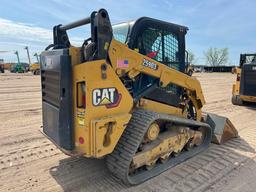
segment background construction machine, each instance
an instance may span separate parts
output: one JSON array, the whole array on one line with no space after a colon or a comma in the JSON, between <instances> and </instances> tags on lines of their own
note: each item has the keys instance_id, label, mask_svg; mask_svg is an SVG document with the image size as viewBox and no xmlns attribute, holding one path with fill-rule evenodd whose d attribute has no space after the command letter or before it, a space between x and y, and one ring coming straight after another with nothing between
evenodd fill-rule
<instances>
[{"instance_id":1,"label":"background construction machine","mask_svg":"<svg viewBox=\"0 0 256 192\"><path fill-rule=\"evenodd\" d=\"M200 84L198 80L186 74L185 47L185 38L188 28L186 27L146 17L142 17L135 21L123 23L111 26L107 10L101 9L97 12L93 12L90 17L65 25L58 25L53 28L54 43L48 46L41 56L41 77L42 89L43 133L65 153L72 156L83 156L93 158L99 158L106 157L106 162L110 172L127 184L138 184L176 165L206 149L213 138L216 143L221 143L238 134L230 122L226 118L211 114L202 115L202 108L205 102ZM71 45L66 31L87 24L91 24L91 36L85 40L81 47L75 47Z\"/></svg>"},{"instance_id":2,"label":"background construction machine","mask_svg":"<svg viewBox=\"0 0 256 192\"><path fill-rule=\"evenodd\" d=\"M10 72L15 73L25 73L26 71L26 70L23 64L21 63L16 63L12 64L12 65L10 69Z\"/></svg>"},{"instance_id":3,"label":"background construction machine","mask_svg":"<svg viewBox=\"0 0 256 192\"><path fill-rule=\"evenodd\" d=\"M39 65L40 61L39 56L36 52L34 55L36 57L37 61L37 62L31 64L29 70L35 75L40 75L40 63Z\"/></svg>"},{"instance_id":4,"label":"background construction machine","mask_svg":"<svg viewBox=\"0 0 256 192\"><path fill-rule=\"evenodd\" d=\"M256 103L256 53L254 54L241 54L240 57L240 63L239 67L235 68L234 72L237 74L237 78L235 84L233 85L232 96L232 103L235 105L243 105L244 102L252 102Z\"/></svg>"},{"instance_id":5,"label":"background construction machine","mask_svg":"<svg viewBox=\"0 0 256 192\"><path fill-rule=\"evenodd\" d=\"M29 72L30 71L35 75L40 75L40 64L38 63L32 63L29 68Z\"/></svg>"},{"instance_id":6,"label":"background construction machine","mask_svg":"<svg viewBox=\"0 0 256 192\"><path fill-rule=\"evenodd\" d=\"M4 73L5 72L4 69L4 64L0 64L0 73Z\"/></svg>"},{"instance_id":7,"label":"background construction machine","mask_svg":"<svg viewBox=\"0 0 256 192\"><path fill-rule=\"evenodd\" d=\"M0 73L4 73L5 72L4 67L4 60L2 59L0 59Z\"/></svg>"}]
</instances>

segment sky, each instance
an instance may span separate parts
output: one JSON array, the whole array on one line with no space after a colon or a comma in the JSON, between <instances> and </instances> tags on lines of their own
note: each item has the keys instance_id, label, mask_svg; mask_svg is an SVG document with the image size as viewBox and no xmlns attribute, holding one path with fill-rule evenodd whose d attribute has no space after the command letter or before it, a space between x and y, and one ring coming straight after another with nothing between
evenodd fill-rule
<instances>
[{"instance_id":1,"label":"sky","mask_svg":"<svg viewBox=\"0 0 256 192\"><path fill-rule=\"evenodd\" d=\"M16 62L17 58L13 51L18 51L22 62L28 62L25 46L29 47L31 57L32 61L37 61L33 54L42 52L47 45L52 43L52 29L54 25L61 24L65 24L89 16L92 11L104 8L109 12L111 23L113 24L129 20L133 20L143 16L151 17L169 22L187 26L189 30L186 36L186 49L194 53L198 64L206 64L204 53L211 47L222 48L229 47L229 62L226 64L237 65L239 60L239 54L247 52L256 52L256 40L255 36L256 32L255 12L256 4L256 0L72 0L21 0L17 1L9 0L1 0L0 23L0 57L7 62ZM72 30L69 34L71 41L74 45L81 45L83 39L88 39L89 29L85 27L76 30Z\"/></svg>"}]
</instances>

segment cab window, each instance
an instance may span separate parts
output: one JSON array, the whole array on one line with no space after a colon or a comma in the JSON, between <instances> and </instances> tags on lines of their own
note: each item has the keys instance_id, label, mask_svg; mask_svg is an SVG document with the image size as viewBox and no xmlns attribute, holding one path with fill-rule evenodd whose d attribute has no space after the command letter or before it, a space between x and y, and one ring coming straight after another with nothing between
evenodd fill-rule
<instances>
[{"instance_id":1,"label":"cab window","mask_svg":"<svg viewBox=\"0 0 256 192\"><path fill-rule=\"evenodd\" d=\"M122 24L117 24L112 26L113 32L113 34L114 38L122 43L126 43L128 33L129 29L129 23L120 23Z\"/></svg>"},{"instance_id":2,"label":"cab window","mask_svg":"<svg viewBox=\"0 0 256 192\"><path fill-rule=\"evenodd\" d=\"M177 35L169 31L164 30L160 29L150 28L148 28L143 31L141 35L138 39L138 46L140 53L149 57L168 66L173 68L177 70L180 70L180 64L179 66L180 61L179 56L179 43Z\"/></svg>"}]
</instances>

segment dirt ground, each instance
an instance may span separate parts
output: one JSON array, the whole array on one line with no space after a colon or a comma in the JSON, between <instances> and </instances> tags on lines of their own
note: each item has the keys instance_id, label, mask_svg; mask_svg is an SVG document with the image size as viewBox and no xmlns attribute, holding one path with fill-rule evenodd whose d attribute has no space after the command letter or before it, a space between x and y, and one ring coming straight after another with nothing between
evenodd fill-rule
<instances>
[{"instance_id":1,"label":"dirt ground","mask_svg":"<svg viewBox=\"0 0 256 192\"><path fill-rule=\"evenodd\" d=\"M7 73L0 75L0 191L28 191L32 192L47 191L51 192L56 191L97 191L112 192L117 191L164 192L169 192L174 191L183 192L196 191L221 192L256 191L256 120L256 107L244 106L233 106L230 101L232 85L236 75L228 74L195 74L201 82L207 103L203 110L215 113L229 117L239 131L240 138L232 140L222 146L212 144L208 150L178 166L138 186L128 187L124 185L110 175L105 165L104 160L98 160L82 158L72 158L65 155L61 152L38 131L42 124L41 115L41 106L40 83L39 76L33 76L30 74L13 74Z\"/></svg>"}]
</instances>

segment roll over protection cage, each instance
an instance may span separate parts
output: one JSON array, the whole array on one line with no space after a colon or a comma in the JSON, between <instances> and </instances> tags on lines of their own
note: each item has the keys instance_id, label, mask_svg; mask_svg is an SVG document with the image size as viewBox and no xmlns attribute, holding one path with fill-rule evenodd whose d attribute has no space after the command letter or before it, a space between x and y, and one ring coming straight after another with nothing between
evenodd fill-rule
<instances>
[{"instance_id":1,"label":"roll over protection cage","mask_svg":"<svg viewBox=\"0 0 256 192\"><path fill-rule=\"evenodd\" d=\"M91 24L91 37L84 41L88 41L91 40L91 43L94 43L96 48L93 60L103 59L107 59L107 54L108 48L112 39L113 34L111 25L108 13L105 9L99 9L101 10L92 12L91 16L65 25L61 25L54 26L53 31L53 37L54 43L48 46L46 49L47 50L50 48L57 49L61 49L68 48L71 46L67 32L67 30L73 29L84 25Z\"/></svg>"}]
</instances>

